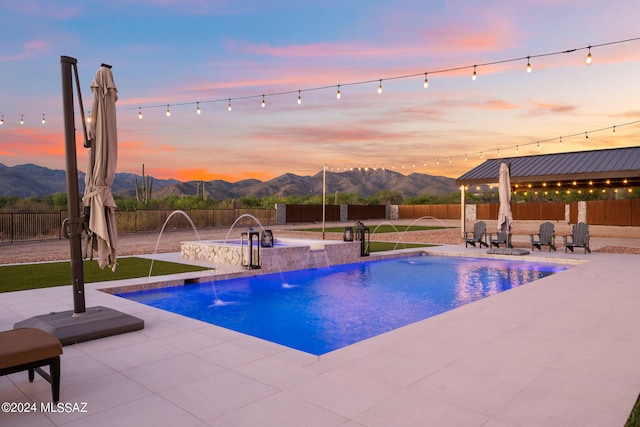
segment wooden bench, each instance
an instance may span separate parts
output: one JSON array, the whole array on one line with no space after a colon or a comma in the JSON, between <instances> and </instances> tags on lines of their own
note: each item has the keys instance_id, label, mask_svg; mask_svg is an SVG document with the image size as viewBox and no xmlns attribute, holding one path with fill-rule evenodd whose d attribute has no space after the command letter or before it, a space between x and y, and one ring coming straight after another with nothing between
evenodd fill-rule
<instances>
[{"instance_id":1,"label":"wooden bench","mask_svg":"<svg viewBox=\"0 0 640 427\"><path fill-rule=\"evenodd\" d=\"M51 384L53 402L59 402L60 376L60 354L62 354L62 346L59 340L49 333L35 328L25 328L0 332L0 376L28 370L29 381L33 383L35 371ZM41 368L49 364L49 375Z\"/></svg>"}]
</instances>

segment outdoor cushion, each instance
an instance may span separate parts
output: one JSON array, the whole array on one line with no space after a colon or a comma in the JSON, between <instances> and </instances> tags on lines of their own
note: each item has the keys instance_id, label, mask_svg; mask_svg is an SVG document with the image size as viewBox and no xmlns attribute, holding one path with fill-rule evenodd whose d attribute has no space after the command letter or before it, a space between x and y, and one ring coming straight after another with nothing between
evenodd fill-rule
<instances>
[{"instance_id":1,"label":"outdoor cushion","mask_svg":"<svg viewBox=\"0 0 640 427\"><path fill-rule=\"evenodd\" d=\"M12 330L0 332L0 375L6 375L27 370L29 381L33 382L35 372L51 384L53 402L59 402L60 376L60 354L62 354L62 345L56 337L42 330L34 328L21 328ZM49 371L48 375L41 367L49 364Z\"/></svg>"}]
</instances>

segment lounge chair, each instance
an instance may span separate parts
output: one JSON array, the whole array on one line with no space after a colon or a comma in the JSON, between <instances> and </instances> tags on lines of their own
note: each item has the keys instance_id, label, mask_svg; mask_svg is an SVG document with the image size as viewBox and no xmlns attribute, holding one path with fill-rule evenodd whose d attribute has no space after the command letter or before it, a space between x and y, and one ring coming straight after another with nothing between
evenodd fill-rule
<instances>
[{"instance_id":1,"label":"lounge chair","mask_svg":"<svg viewBox=\"0 0 640 427\"><path fill-rule=\"evenodd\" d=\"M482 221L478 221L474 226L474 232L465 232L465 248L470 244L475 247L477 242L481 248L483 245L487 247L489 246L486 242L486 223Z\"/></svg>"},{"instance_id":2,"label":"lounge chair","mask_svg":"<svg viewBox=\"0 0 640 427\"><path fill-rule=\"evenodd\" d=\"M569 237L568 235L563 236L565 251L570 250L574 253L574 248L579 247L583 248L586 254L591 252L589 245L589 225L583 222L579 222L572 227L572 233Z\"/></svg>"},{"instance_id":3,"label":"lounge chair","mask_svg":"<svg viewBox=\"0 0 640 427\"><path fill-rule=\"evenodd\" d=\"M513 248L511 241L511 234L505 231L502 231L495 234L495 239L493 233L490 233L489 238L489 246L490 248L494 246L498 249L502 243L506 247Z\"/></svg>"},{"instance_id":4,"label":"lounge chair","mask_svg":"<svg viewBox=\"0 0 640 427\"><path fill-rule=\"evenodd\" d=\"M549 246L549 251L556 251L555 240L555 235L554 224L550 222L546 222L540 225L539 233L530 235L531 240L532 250L537 247L540 251L542 246Z\"/></svg>"},{"instance_id":5,"label":"lounge chair","mask_svg":"<svg viewBox=\"0 0 640 427\"><path fill-rule=\"evenodd\" d=\"M0 376L27 370L29 382L33 382L36 372L51 384L53 402L59 402L60 378L60 354L62 354L62 346L59 340L51 334L42 330L33 328L23 328L0 332ZM41 367L49 365L49 373L45 372Z\"/></svg>"}]
</instances>

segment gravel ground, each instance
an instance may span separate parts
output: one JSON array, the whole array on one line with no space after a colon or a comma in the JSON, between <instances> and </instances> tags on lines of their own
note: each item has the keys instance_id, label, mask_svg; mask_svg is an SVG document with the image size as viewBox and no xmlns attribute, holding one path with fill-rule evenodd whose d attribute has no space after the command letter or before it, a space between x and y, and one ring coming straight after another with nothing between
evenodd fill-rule
<instances>
[{"instance_id":1,"label":"gravel ground","mask_svg":"<svg viewBox=\"0 0 640 427\"><path fill-rule=\"evenodd\" d=\"M166 230L159 240L159 232L148 232L119 235L118 246L118 256L174 252L180 252L180 241L198 240L193 230ZM61 260L68 260L70 256L69 241L61 240L0 243L0 264L26 263ZM591 249L596 252L640 254L640 227L590 226L591 242ZM460 235L460 221L420 220L415 225L444 225L451 228L437 230L396 233L372 234L370 240L413 242L465 245ZM293 231L297 229L321 227L321 224L295 224L297 225L274 226L266 227L273 230L274 237L294 237L322 239L322 232ZM530 248L528 234L537 233L540 223L536 221L515 221L513 228L514 232L513 241L515 247ZM229 231L229 227L199 230L200 239L224 239ZM562 248L562 235L570 234L572 226L564 223L556 223L556 245ZM364 221L373 233L376 224L410 225L412 221ZM326 232L324 238L332 240L342 240L342 233ZM342 227L352 225L351 223L329 223L326 227ZM238 227L230 233L232 238L237 238L244 227ZM492 223L487 221L488 231L492 231ZM467 230L473 230L473 224L467 224Z\"/></svg>"}]
</instances>

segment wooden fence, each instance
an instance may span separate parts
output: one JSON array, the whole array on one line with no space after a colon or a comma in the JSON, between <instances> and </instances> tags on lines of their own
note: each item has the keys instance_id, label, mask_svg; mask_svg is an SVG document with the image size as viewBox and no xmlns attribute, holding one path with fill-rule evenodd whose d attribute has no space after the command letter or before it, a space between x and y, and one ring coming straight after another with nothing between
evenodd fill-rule
<instances>
[{"instance_id":1,"label":"wooden fence","mask_svg":"<svg viewBox=\"0 0 640 427\"><path fill-rule=\"evenodd\" d=\"M57 213L0 213L0 242L11 242L35 240L49 240L62 238L61 225L63 220L69 216L65 210ZM170 210L138 210L132 212L116 211L116 220L119 233L133 233L145 231L159 231L164 227L170 230L191 229L191 224L185 216ZM197 229L221 226L231 226L238 219L237 225L255 225L255 221L249 215L253 216L263 225L275 224L275 209L225 209L223 210L190 210L185 212L191 219Z\"/></svg>"},{"instance_id":2,"label":"wooden fence","mask_svg":"<svg viewBox=\"0 0 640 427\"><path fill-rule=\"evenodd\" d=\"M62 239L61 223L68 216L65 210L58 213L0 213L0 243L34 240ZM579 203L584 203L587 222L593 225L632 226L640 227L640 199L622 199L580 202L570 203L569 208L569 223L577 223L579 215ZM263 225L272 225L277 223L276 219L277 213L275 209L219 209L217 210L190 210L186 212L197 229L230 226L239 218L238 225L255 225L254 217ZM166 224L166 229L191 229L191 224L187 218L170 210L139 210L132 212L116 212L117 227L120 233L133 233L141 231L158 231ZM561 221L566 220L564 203L511 203L514 220ZM461 209L459 204L444 204L440 205L398 205L398 219L415 219L423 217L432 217L440 219L460 219ZM286 205L286 223L301 223L318 222L322 220L322 205ZM387 205L347 205L348 221L387 219ZM476 209L476 219L481 220L496 219L498 214L498 204L477 204ZM341 221L341 207L337 205L326 205L325 220L332 222Z\"/></svg>"}]
</instances>

